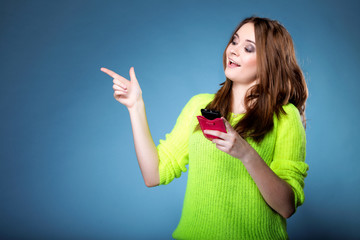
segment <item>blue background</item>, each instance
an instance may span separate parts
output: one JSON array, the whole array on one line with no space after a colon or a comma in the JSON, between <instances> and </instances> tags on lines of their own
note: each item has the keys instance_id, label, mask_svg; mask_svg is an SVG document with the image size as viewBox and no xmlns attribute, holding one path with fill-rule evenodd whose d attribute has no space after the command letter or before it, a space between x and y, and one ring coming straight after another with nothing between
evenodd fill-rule
<instances>
[{"instance_id":1,"label":"blue background","mask_svg":"<svg viewBox=\"0 0 360 240\"><path fill-rule=\"evenodd\" d=\"M0 99L0 141L0 239L169 239L180 218L187 179L187 172L168 185L152 188L145 187L136 158L128 109L113 99L112 78L100 71L100 67L106 67L129 79L129 67L134 66L143 93L149 125L155 144L171 131L182 108L193 95L200 93L214 93L225 79L222 63L222 54L233 30L243 18L254 14L279 20L288 30L293 38L299 63L305 74L310 94L307 103L307 162L310 167L305 183L306 201L288 221L288 231L291 239L359 239L360 192L358 186L360 182L359 141L359 95L360 54L359 5L356 1L117 1L0 1L0 72L1 76Z\"/></svg>"}]
</instances>

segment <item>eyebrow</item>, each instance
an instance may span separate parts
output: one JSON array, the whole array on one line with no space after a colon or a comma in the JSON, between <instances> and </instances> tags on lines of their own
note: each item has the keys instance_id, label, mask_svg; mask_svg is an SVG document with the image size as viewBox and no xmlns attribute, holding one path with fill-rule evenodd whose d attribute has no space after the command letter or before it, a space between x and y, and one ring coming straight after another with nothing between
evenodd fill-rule
<instances>
[{"instance_id":1,"label":"eyebrow","mask_svg":"<svg viewBox=\"0 0 360 240\"><path fill-rule=\"evenodd\" d=\"M251 40L248 39L244 40L252 43L255 44L255 42ZM237 33L236 33L233 35L236 36L238 39L239 37Z\"/></svg>"}]
</instances>

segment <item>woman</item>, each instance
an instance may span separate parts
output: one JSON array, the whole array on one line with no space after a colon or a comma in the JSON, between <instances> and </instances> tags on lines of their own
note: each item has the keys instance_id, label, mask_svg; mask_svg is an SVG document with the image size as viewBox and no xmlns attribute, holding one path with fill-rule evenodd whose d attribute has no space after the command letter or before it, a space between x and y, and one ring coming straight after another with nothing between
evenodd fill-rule
<instances>
[{"instance_id":1,"label":"woman","mask_svg":"<svg viewBox=\"0 0 360 240\"><path fill-rule=\"evenodd\" d=\"M308 166L305 161L306 138L301 116L305 124L305 104L308 94L306 83L297 62L291 37L284 27L276 21L265 18L251 17L243 20L234 31L223 55L223 62L226 80L216 94L198 94L191 98L183 109L173 129L156 147L150 133L146 118L144 103L141 96L141 91L132 66L130 70L130 81L105 68L101 70L114 78L114 98L128 108L131 120L137 157L145 183L149 187L167 184L187 170L185 166L189 164L188 180L181 219L172 236L176 239L287 239L286 221L304 201L304 179L307 174ZM201 115L201 108L219 110L226 127L227 133L207 130L203 132L218 137L210 142L201 132L196 116Z\"/></svg>"}]
</instances>

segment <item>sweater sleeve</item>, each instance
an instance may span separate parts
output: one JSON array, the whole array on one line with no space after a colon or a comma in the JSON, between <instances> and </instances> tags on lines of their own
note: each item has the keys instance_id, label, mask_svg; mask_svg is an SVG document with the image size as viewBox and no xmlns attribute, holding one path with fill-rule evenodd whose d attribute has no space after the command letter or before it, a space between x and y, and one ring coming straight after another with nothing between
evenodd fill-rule
<instances>
[{"instance_id":1,"label":"sweater sleeve","mask_svg":"<svg viewBox=\"0 0 360 240\"><path fill-rule=\"evenodd\" d=\"M288 183L293 188L295 199L295 209L303 203L305 198L303 189L304 187L304 180L307 175L308 166L305 162L306 152L306 136L304 127L303 127L298 109L292 104L283 105L286 115L281 113L278 122L276 142L274 152L273 160L270 167L277 175Z\"/></svg>"},{"instance_id":2,"label":"sweater sleeve","mask_svg":"<svg viewBox=\"0 0 360 240\"><path fill-rule=\"evenodd\" d=\"M160 139L157 149L159 158L159 167L160 185L165 185L170 183L175 177L178 178L180 177L182 172L186 172L188 168L184 167L188 164L189 159L188 154L188 144L191 133L193 129L191 128L194 117L195 118L197 107L197 100L199 95L194 95L188 102L182 110L178 118L174 127L171 132L165 135L165 140Z\"/></svg>"}]
</instances>

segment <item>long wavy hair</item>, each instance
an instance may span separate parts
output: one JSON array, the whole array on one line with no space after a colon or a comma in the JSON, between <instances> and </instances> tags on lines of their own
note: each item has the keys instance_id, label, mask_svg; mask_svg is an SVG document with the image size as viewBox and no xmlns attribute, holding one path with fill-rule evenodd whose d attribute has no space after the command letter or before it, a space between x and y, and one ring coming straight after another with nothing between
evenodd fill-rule
<instances>
[{"instance_id":1,"label":"long wavy hair","mask_svg":"<svg viewBox=\"0 0 360 240\"><path fill-rule=\"evenodd\" d=\"M240 23L234 31L230 40L227 45L223 54L223 66L225 71L227 61L226 50L233 39L234 34L246 23L253 23L255 31L255 38L257 65L257 74L260 81L249 88L245 95L244 103L246 112L234 128L243 138L251 137L257 143L261 142L267 133L272 130L274 113L279 117L280 113L286 114L281 106L291 103L297 107L301 116L304 128L306 129L305 108L306 100L308 96L308 91L304 76L297 62L292 38L288 32L278 21L254 16L245 19ZM226 77L226 81L220 84L221 88L217 92L213 100L205 108L220 111L221 115L228 119L230 115L232 95L232 81ZM200 129L198 124L195 131Z\"/></svg>"}]
</instances>

